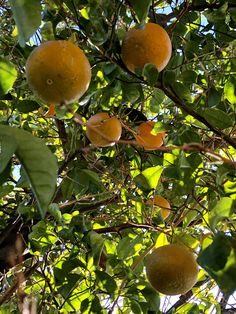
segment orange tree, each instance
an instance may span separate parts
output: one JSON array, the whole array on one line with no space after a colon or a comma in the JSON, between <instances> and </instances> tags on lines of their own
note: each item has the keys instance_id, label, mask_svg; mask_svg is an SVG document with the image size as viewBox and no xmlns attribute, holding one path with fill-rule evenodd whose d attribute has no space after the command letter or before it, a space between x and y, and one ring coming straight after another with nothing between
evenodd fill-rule
<instances>
[{"instance_id":1,"label":"orange tree","mask_svg":"<svg viewBox=\"0 0 236 314\"><path fill-rule=\"evenodd\" d=\"M236 81L236 7L235 0L196 1L106 0L54 0L39 1L2 0L0 10L0 197L0 256L1 286L0 297L1 313L157 313L226 313L235 310L236 269L235 206L236 192L235 163L236 153L235 125ZM46 86L42 93L34 94L27 79L26 61L35 47L49 40L67 40L80 47L91 65L91 82L88 86L82 82L83 91L72 96L70 102L48 103L45 91L58 79L60 87L56 91L55 100L74 87L73 68L64 72L66 54L56 49L46 70L55 70L55 77L46 76ZM165 296L154 289L146 276L146 262L156 248L172 243L185 246L195 257L199 268L198 277L189 291L179 296ZM86 135L86 124L89 118L101 112L121 123L122 135L104 147L92 145ZM121 48L127 32L135 26L140 34L147 23L159 24L165 30L170 41L163 49L165 39L154 33L143 36L141 42ZM152 120L151 138L161 136L161 144L147 149L136 141L139 125ZM161 215L162 207L154 206L152 201L157 195L170 202L169 215L164 221ZM113 128L95 127L91 130L108 141ZM168 53L164 67L159 68L155 53L157 48L162 59L165 48ZM44 69L39 66L32 79L38 82ZM179 260L177 254L170 264L173 271ZM79 71L79 65L75 64L75 72ZM135 66L135 60L142 62Z\"/></svg>"}]
</instances>

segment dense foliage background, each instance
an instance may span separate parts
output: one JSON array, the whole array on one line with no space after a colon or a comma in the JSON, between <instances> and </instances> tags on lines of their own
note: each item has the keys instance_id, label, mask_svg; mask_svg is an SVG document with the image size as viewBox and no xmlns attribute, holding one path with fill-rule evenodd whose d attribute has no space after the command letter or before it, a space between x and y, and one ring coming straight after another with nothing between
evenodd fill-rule
<instances>
[{"instance_id":1,"label":"dense foliage background","mask_svg":"<svg viewBox=\"0 0 236 314\"><path fill-rule=\"evenodd\" d=\"M18 313L29 308L30 313L228 313L235 313L236 301L232 295L236 288L236 201L236 135L235 131L236 77L236 1L214 0L159 1L143 0L51 0L39 1L1 0L0 15L0 190L0 260L1 280L0 313ZM92 80L87 93L71 107L84 121L97 112L106 111L121 118L124 127L120 143L107 148L94 148L85 136L85 128L75 121L72 114L59 107L55 117L45 117L49 105L37 99L28 87L25 76L25 62L30 52L41 42L51 39L66 39L74 41L84 50L92 66ZM175 297L161 296L150 287L145 274L145 256L153 247L172 242L182 242L195 251L201 269L197 284L185 296ZM143 73L133 74L126 69L120 58L120 46L126 32L131 26L143 23L149 21L162 25L169 33L173 46L172 58L165 70L158 74L152 66L145 67ZM166 130L165 145L158 150L146 151L135 145L132 131L145 119L157 121L159 127ZM167 198L171 204L171 214L166 221L146 202L155 193ZM20 254L26 248L24 260Z\"/></svg>"}]
</instances>

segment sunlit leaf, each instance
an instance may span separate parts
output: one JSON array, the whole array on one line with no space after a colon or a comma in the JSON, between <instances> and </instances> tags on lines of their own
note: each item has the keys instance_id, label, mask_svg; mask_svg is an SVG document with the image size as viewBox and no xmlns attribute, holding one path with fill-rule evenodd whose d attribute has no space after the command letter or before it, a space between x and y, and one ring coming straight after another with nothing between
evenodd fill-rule
<instances>
[{"instance_id":1,"label":"sunlit leaf","mask_svg":"<svg viewBox=\"0 0 236 314\"><path fill-rule=\"evenodd\" d=\"M235 84L229 80L229 82L228 80L224 86L224 95L227 100L232 104L236 104L236 93Z\"/></svg>"},{"instance_id":2,"label":"sunlit leaf","mask_svg":"<svg viewBox=\"0 0 236 314\"><path fill-rule=\"evenodd\" d=\"M222 218L227 218L231 216L235 211L236 213L236 201L229 197L222 197L216 204L211 211L210 214L209 220L212 227L215 228L218 222L222 220Z\"/></svg>"},{"instance_id":3,"label":"sunlit leaf","mask_svg":"<svg viewBox=\"0 0 236 314\"><path fill-rule=\"evenodd\" d=\"M8 61L8 60L1 58L0 59L0 96L2 96L6 94L12 87L17 77L17 72L13 64Z\"/></svg>"}]
</instances>

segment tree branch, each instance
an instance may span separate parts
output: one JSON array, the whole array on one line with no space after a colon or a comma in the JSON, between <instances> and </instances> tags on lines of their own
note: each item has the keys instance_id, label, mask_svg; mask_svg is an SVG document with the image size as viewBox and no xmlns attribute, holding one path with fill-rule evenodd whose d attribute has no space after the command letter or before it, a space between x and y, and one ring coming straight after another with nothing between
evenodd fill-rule
<instances>
[{"instance_id":1,"label":"tree branch","mask_svg":"<svg viewBox=\"0 0 236 314\"><path fill-rule=\"evenodd\" d=\"M17 277L16 279L12 285L12 286L8 288L5 292L0 298L0 306L4 303L10 299L14 292L18 289L19 285L19 281ZM29 269L23 273L23 277L25 281L32 275L35 270L39 265L41 262L42 261L38 261Z\"/></svg>"},{"instance_id":2,"label":"tree branch","mask_svg":"<svg viewBox=\"0 0 236 314\"><path fill-rule=\"evenodd\" d=\"M161 88L164 92L176 105L178 107L182 110L189 114L202 123L209 128L209 130L221 137L224 140L233 147L236 148L236 141L233 139L228 135L224 133L220 130L216 128L212 125L202 116L186 104L179 98L173 90L168 88L164 86L161 87Z\"/></svg>"},{"instance_id":3,"label":"tree branch","mask_svg":"<svg viewBox=\"0 0 236 314\"><path fill-rule=\"evenodd\" d=\"M219 9L222 5L222 3L211 3L197 4L198 1L194 1L193 3L189 5L188 10L191 11L203 11L207 9ZM228 3L228 8L236 8L236 3Z\"/></svg>"},{"instance_id":4,"label":"tree branch","mask_svg":"<svg viewBox=\"0 0 236 314\"><path fill-rule=\"evenodd\" d=\"M148 224L139 224L131 222L126 222L128 223L123 223L119 225L108 227L96 229L94 229L92 230L99 234L106 233L118 233L124 229L133 228L150 229L154 230L159 231L168 235L170 234L168 232L163 230L164 229L157 226L155 226Z\"/></svg>"}]
</instances>

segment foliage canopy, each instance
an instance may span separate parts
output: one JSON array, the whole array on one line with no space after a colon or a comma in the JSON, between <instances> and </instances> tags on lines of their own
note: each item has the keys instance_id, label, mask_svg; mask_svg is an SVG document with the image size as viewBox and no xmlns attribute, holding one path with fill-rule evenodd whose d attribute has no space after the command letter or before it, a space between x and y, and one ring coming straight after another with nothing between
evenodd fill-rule
<instances>
[{"instance_id":1,"label":"foliage canopy","mask_svg":"<svg viewBox=\"0 0 236 314\"><path fill-rule=\"evenodd\" d=\"M159 1L143 0L55 0L39 1L2 0L0 11L0 226L1 313L18 313L31 306L31 313L195 313L224 312L225 308L236 307L228 301L236 289L236 130L235 126L236 100L236 1L174 0ZM55 39L76 42L86 55L92 67L92 78L89 88L80 100L70 105L70 110L62 106L56 106L56 115L52 117L45 115L49 106L34 95L26 82L25 63L31 51L42 42ZM168 243L183 243L196 253L200 270L198 280L194 288L178 300L159 295L150 285L145 274L145 257L152 249ZM153 65L147 64L142 71L131 73L121 60L121 44L126 32L135 25L142 26L147 21L159 24L165 28L170 36L173 48L171 60L160 74ZM91 145L86 135L85 122L98 112L106 112L122 120L122 136L114 146L100 148ZM155 120L155 132L165 131L164 145L155 150L146 150L135 144L135 132L141 121ZM155 195L159 195L170 201L171 213L164 222L158 210L147 202Z\"/></svg>"}]
</instances>

